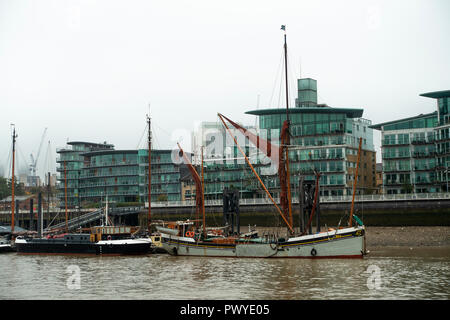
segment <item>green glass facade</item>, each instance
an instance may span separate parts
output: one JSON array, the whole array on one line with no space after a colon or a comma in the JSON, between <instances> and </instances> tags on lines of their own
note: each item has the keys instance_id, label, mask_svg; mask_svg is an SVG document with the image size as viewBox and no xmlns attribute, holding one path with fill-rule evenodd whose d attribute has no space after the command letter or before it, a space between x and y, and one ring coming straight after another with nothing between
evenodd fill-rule
<instances>
[{"instance_id":1,"label":"green glass facade","mask_svg":"<svg viewBox=\"0 0 450 320\"><path fill-rule=\"evenodd\" d=\"M108 202L114 203L129 202L139 202L139 183L138 174L139 170L138 157L138 150L109 150L107 151L98 151L83 154L85 160L80 177L80 197L82 206L88 206L92 203L97 203L103 200L108 196Z\"/></svg>"},{"instance_id":2,"label":"green glass facade","mask_svg":"<svg viewBox=\"0 0 450 320\"><path fill-rule=\"evenodd\" d=\"M374 125L373 128L381 131L382 135L383 188L386 194L412 193L444 192L448 190L448 169L450 165L450 139L449 134L450 126L448 105L450 100L450 91L440 91L421 94L421 96L437 99L437 111L431 113Z\"/></svg>"},{"instance_id":3,"label":"green glass facade","mask_svg":"<svg viewBox=\"0 0 450 320\"><path fill-rule=\"evenodd\" d=\"M373 134L370 121L362 118L363 109L339 108L333 108L326 105L317 105L317 92L316 81L312 79L299 79L304 81L299 81L299 96L296 101L297 108L289 108L290 132L292 136L289 156L290 160L291 186L294 193L298 187L300 175L309 180L315 180L313 169L321 171L321 194L326 196L351 194L359 137L363 137L364 167L360 169L358 188L360 193L368 192L376 186L375 173L375 154L373 144ZM252 198L265 197L264 191L239 152L235 151L235 157L242 158L240 162L226 164L218 162L206 162L205 185L207 198L221 198L224 187L235 187L240 190L241 198ZM282 125L286 118L286 109L259 109L245 113L258 116L259 125L257 130L259 135L275 144L279 144L279 137ZM280 188L277 174L265 175L262 169L268 167L261 162L261 158L253 145L247 141L245 147L255 169L273 196L279 196Z\"/></svg>"},{"instance_id":4,"label":"green glass facade","mask_svg":"<svg viewBox=\"0 0 450 320\"><path fill-rule=\"evenodd\" d=\"M151 155L151 192L152 202L159 201L181 201L181 171L183 165L177 164L172 162L172 150L152 150ZM138 151L139 157L139 194L142 202L148 202L148 150L143 149Z\"/></svg>"},{"instance_id":5,"label":"green glass facade","mask_svg":"<svg viewBox=\"0 0 450 320\"><path fill-rule=\"evenodd\" d=\"M81 191L80 186L80 179L84 164L84 158L81 154L95 150L106 150L113 149L113 145L105 143L101 144L86 142L80 142L76 141L74 142L68 142L66 148L61 148L57 149L58 156L56 160L57 164L58 180L58 192L57 196L60 201L60 207L65 209L66 190L67 188L67 206L70 208L80 206L81 200L80 195Z\"/></svg>"},{"instance_id":6,"label":"green glass facade","mask_svg":"<svg viewBox=\"0 0 450 320\"><path fill-rule=\"evenodd\" d=\"M357 117L363 114L360 109L344 109L318 106L314 107L290 109L291 132L292 136L291 143L296 146L291 148L289 153L290 161L291 183L294 188L298 187L298 176L302 175L309 180L314 180L313 169L321 173L321 194L326 196L331 195L347 195L351 193L351 182L353 171L348 168L355 168L354 163L347 159L348 154L355 155L360 137L364 138L362 149L374 154L372 130L369 129L370 121ZM286 117L285 110L273 110L271 114L259 114L260 129L269 131L279 136L281 126ZM360 192L366 192L375 187L374 174L364 174L360 178L367 183L360 185ZM259 111L252 111L246 113L258 115ZM370 168L375 165L371 161Z\"/></svg>"},{"instance_id":7,"label":"green glass facade","mask_svg":"<svg viewBox=\"0 0 450 320\"><path fill-rule=\"evenodd\" d=\"M60 173L59 180L59 197L61 201L61 208L65 208L64 182L67 181L68 208L97 206L108 197L108 203L127 203L138 202L143 203L148 201L148 150L114 150L112 145L107 145L107 148L92 148L92 144L84 143L84 145L76 144L70 149L59 149L58 169ZM174 164L171 159L171 150L152 150L151 164L152 168L152 201L181 200L180 165ZM67 179L65 180L63 164L66 160L66 173ZM96 145L101 147L106 145Z\"/></svg>"}]
</instances>

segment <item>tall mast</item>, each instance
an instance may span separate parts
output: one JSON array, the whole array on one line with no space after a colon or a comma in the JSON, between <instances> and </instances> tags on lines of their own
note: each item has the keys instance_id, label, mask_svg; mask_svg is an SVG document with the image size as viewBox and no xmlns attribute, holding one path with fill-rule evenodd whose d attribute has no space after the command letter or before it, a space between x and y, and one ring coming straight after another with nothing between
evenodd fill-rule
<instances>
[{"instance_id":1,"label":"tall mast","mask_svg":"<svg viewBox=\"0 0 450 320\"><path fill-rule=\"evenodd\" d=\"M287 56L287 43L286 28L283 24L281 28L284 32L284 44L285 66L285 79L286 101L286 114L287 128L287 132L285 140L285 146L283 146L285 149L286 174L287 189L288 205L288 214L289 220L291 227L293 224L292 208L291 199L290 177L289 164L289 152L288 147L290 144L290 135L289 128L290 124L289 117L289 102L288 79Z\"/></svg>"},{"instance_id":2,"label":"tall mast","mask_svg":"<svg viewBox=\"0 0 450 320\"><path fill-rule=\"evenodd\" d=\"M358 152L356 169L354 178L353 189L352 202L351 206L351 210L349 220L349 225L351 228L352 224L354 208L354 202L356 190L356 188L358 177L358 171L359 167L360 157L362 142L362 137L360 137L359 142Z\"/></svg>"},{"instance_id":3,"label":"tall mast","mask_svg":"<svg viewBox=\"0 0 450 320\"><path fill-rule=\"evenodd\" d=\"M204 192L204 177L203 158L203 145L201 148L201 169L202 187L202 204L203 222L203 230L204 238L206 238L206 226L205 215L205 211Z\"/></svg>"},{"instance_id":4,"label":"tall mast","mask_svg":"<svg viewBox=\"0 0 450 320\"><path fill-rule=\"evenodd\" d=\"M15 144L17 136L15 132L15 127L14 125L12 140L13 138L12 149L12 202L11 207L12 211L11 226L11 235L13 235L15 223L14 219L15 215Z\"/></svg>"},{"instance_id":5,"label":"tall mast","mask_svg":"<svg viewBox=\"0 0 450 320\"><path fill-rule=\"evenodd\" d=\"M109 219L108 214L108 195L106 195L105 213L105 226L108 226L108 217Z\"/></svg>"},{"instance_id":6,"label":"tall mast","mask_svg":"<svg viewBox=\"0 0 450 320\"><path fill-rule=\"evenodd\" d=\"M49 210L50 208L50 193L51 189L50 180L50 172L47 173L48 178L47 187L47 214L49 218L50 216Z\"/></svg>"},{"instance_id":7,"label":"tall mast","mask_svg":"<svg viewBox=\"0 0 450 320\"><path fill-rule=\"evenodd\" d=\"M288 85L288 80L287 61L287 42L286 29L285 25L282 25L281 29L284 31L284 52L285 60L285 80L286 88L285 86L286 94L286 118L288 122L289 120L289 111L288 113L289 105Z\"/></svg>"},{"instance_id":8,"label":"tall mast","mask_svg":"<svg viewBox=\"0 0 450 320\"><path fill-rule=\"evenodd\" d=\"M68 212L67 195L67 174L66 165L66 161L64 161L64 172L65 190L65 224L66 234L68 231Z\"/></svg>"},{"instance_id":9,"label":"tall mast","mask_svg":"<svg viewBox=\"0 0 450 320\"><path fill-rule=\"evenodd\" d=\"M147 114L148 132L148 231L150 234L151 230L151 120L149 116Z\"/></svg>"}]
</instances>

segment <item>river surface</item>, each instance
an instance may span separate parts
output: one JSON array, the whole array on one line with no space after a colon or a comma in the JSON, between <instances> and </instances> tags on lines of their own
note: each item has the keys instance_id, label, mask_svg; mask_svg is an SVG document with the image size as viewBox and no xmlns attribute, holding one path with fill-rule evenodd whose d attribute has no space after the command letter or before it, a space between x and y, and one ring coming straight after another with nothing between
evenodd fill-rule
<instances>
[{"instance_id":1,"label":"river surface","mask_svg":"<svg viewBox=\"0 0 450 320\"><path fill-rule=\"evenodd\" d=\"M131 257L95 257L27 255L12 253L0 254L0 299L161 299L165 300L184 299L212 300L221 299L273 300L358 299L433 299L446 300L450 298L450 256L448 248L424 248L420 250L405 248L383 248L372 252L362 259L325 259L321 260L301 259L275 259L176 257L165 254Z\"/></svg>"}]
</instances>

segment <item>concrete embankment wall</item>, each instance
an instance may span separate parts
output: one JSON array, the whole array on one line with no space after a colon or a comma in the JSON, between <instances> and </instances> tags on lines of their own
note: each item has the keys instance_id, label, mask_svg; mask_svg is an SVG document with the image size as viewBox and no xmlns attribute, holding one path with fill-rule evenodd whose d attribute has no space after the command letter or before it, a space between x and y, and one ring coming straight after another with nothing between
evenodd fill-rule
<instances>
[{"instance_id":1,"label":"concrete embankment wall","mask_svg":"<svg viewBox=\"0 0 450 320\"><path fill-rule=\"evenodd\" d=\"M370 226L450 226L450 200L414 200L416 201L355 202L354 209L354 214L363 220L364 224ZM254 225L264 226L283 225L282 219L273 205L268 204L266 205L252 205L240 206L241 218L241 226ZM342 203L322 203L320 206L320 225L336 226L341 219L341 226L347 223L351 205L349 202ZM152 219L172 220L189 218L196 219L195 207L160 207L158 208L152 208ZM206 207L207 221L208 225L222 224L222 207L218 206ZM299 206L294 204L293 209L294 225L298 220Z\"/></svg>"},{"instance_id":2,"label":"concrete embankment wall","mask_svg":"<svg viewBox=\"0 0 450 320\"><path fill-rule=\"evenodd\" d=\"M381 226L385 227L406 226L450 226L450 199L448 200L428 200L355 202L354 214L362 220L366 226ZM264 227L275 226L285 226L284 222L273 205L268 204L264 205L240 205L240 218L242 227L253 225ZM337 226L340 220L342 226L347 225L351 204L347 202L325 202L320 205L320 225ZM151 207L152 220L159 220L172 221L182 219L196 219L195 207ZM148 214L146 209L141 208L118 216L110 214L116 224L139 225L146 227ZM206 206L206 222L208 226L222 226L222 206ZM65 221L65 214L60 212L43 212L43 227ZM27 229L36 230L36 218L31 221L28 213L21 213L16 216L16 225ZM9 212L0 212L0 225L10 225L11 216ZM294 226L298 226L299 207L294 203L293 210ZM69 212L69 218L76 217L85 213L76 211ZM90 225L98 225L99 221L94 221ZM313 219L313 227L317 220Z\"/></svg>"}]
</instances>

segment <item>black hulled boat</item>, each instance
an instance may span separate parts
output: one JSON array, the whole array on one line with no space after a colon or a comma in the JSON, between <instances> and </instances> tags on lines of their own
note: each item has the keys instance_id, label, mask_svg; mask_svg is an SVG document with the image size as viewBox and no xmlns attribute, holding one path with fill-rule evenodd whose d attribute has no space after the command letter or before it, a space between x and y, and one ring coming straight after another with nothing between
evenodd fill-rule
<instances>
[{"instance_id":1,"label":"black hulled boat","mask_svg":"<svg viewBox=\"0 0 450 320\"><path fill-rule=\"evenodd\" d=\"M15 243L16 249L19 254L62 254L101 255L141 255L151 253L151 240L148 238L132 238L133 227L125 226L100 226L91 228L89 233L68 233L40 238L34 238L23 236L16 238Z\"/></svg>"}]
</instances>

